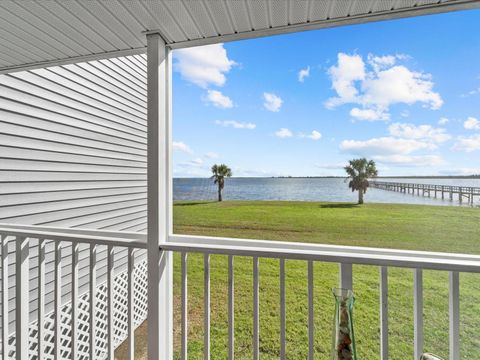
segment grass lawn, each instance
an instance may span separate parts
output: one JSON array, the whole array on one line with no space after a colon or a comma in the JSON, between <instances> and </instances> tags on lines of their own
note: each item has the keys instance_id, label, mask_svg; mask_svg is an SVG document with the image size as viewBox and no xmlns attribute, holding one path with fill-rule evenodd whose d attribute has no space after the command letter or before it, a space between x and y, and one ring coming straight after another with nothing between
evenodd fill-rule
<instances>
[{"instance_id":1,"label":"grass lawn","mask_svg":"<svg viewBox=\"0 0 480 360\"><path fill-rule=\"evenodd\" d=\"M175 233L318 243L451 252L480 253L480 209L469 208L414 205L370 204L359 206L341 203L238 201L228 201L221 203L193 202L176 203L174 207L174 221ZM356 296L354 319L359 359L379 359L379 298L378 268L371 266L354 266L354 289ZM413 359L413 270L392 268L389 271L390 359ZM287 358L304 360L307 356L307 265L305 261L290 260L286 264L287 310ZM448 272L424 271L424 292L425 350L448 358ZM260 359L277 359L279 355L279 267L278 260L260 259ZM330 290L338 284L338 268L336 264L316 263L314 268L315 284L315 337L316 359L329 359L334 302ZM235 348L237 359L252 359L252 262L250 258L237 257L235 261ZM211 359L225 359L227 346L227 256L213 255L211 259ZM461 359L480 359L480 274L461 274ZM203 345L203 255L189 254L189 359L202 359ZM179 333L180 265L176 254L174 282L175 308L175 348L179 350ZM140 328L138 338L145 337L145 329Z\"/></svg>"}]
</instances>

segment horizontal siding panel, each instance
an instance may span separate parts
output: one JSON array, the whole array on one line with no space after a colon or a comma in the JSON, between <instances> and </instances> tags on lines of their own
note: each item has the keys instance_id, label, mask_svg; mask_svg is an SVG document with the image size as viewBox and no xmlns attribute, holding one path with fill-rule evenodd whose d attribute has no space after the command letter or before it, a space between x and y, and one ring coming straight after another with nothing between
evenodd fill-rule
<instances>
[{"instance_id":1,"label":"horizontal siding panel","mask_svg":"<svg viewBox=\"0 0 480 360\"><path fill-rule=\"evenodd\" d=\"M86 164L70 162L61 162L37 160L11 159L7 158L0 161L1 166L3 170L19 170L28 169L28 171L43 171L66 172L82 172L105 173L134 174L146 174L146 168L142 168L125 166L118 166L102 164Z\"/></svg>"},{"instance_id":2,"label":"horizontal siding panel","mask_svg":"<svg viewBox=\"0 0 480 360\"><path fill-rule=\"evenodd\" d=\"M5 146L16 147L24 147L27 142L31 149L65 153L102 157L107 158L111 158L140 161L145 161L146 157L141 154L133 154L130 152L122 152L110 150L104 150L100 148L90 147L79 145L75 145L54 141L39 139L22 135L20 136L8 134L2 134L0 128L0 143Z\"/></svg>"},{"instance_id":3,"label":"horizontal siding panel","mask_svg":"<svg viewBox=\"0 0 480 360\"><path fill-rule=\"evenodd\" d=\"M147 93L147 86L146 81L142 81L142 79L139 79L135 76L130 73L132 72L126 71L120 66L115 63L115 59L108 59L104 60L100 60L95 63L95 66L109 72L112 71L121 76L118 78L123 80L124 83L132 88L137 90L138 93L146 95Z\"/></svg>"},{"instance_id":4,"label":"horizontal siding panel","mask_svg":"<svg viewBox=\"0 0 480 360\"><path fill-rule=\"evenodd\" d=\"M82 80L76 75L60 67L54 69L42 69L42 72L37 73L42 75L42 77L50 79L54 82L62 85L62 88L68 88L74 90L76 94L80 93L98 101L114 109L120 114L127 114L133 116L132 120L144 126L144 119L146 115L146 110L140 107L137 108L129 106L117 98L107 96L99 86L87 87ZM77 80L67 78L67 76L73 77Z\"/></svg>"},{"instance_id":5,"label":"horizontal siding panel","mask_svg":"<svg viewBox=\"0 0 480 360\"><path fill-rule=\"evenodd\" d=\"M66 163L87 164L106 165L110 166L135 168L142 169L146 169L146 162L142 161L135 161L111 158L96 157L76 154L72 153L53 152L27 148L0 146L0 152L5 159L17 159L30 160L34 159L37 161L46 161Z\"/></svg>"},{"instance_id":6,"label":"horizontal siding panel","mask_svg":"<svg viewBox=\"0 0 480 360\"><path fill-rule=\"evenodd\" d=\"M142 103L146 105L147 100L147 96L146 92L143 93L131 88L128 84L119 74L113 73L107 68L98 66L99 62L92 62L86 63L78 64L78 66L87 71L93 75L110 83L114 86L123 89L127 97L131 98L134 102L136 100L141 105Z\"/></svg>"},{"instance_id":7,"label":"horizontal siding panel","mask_svg":"<svg viewBox=\"0 0 480 360\"><path fill-rule=\"evenodd\" d=\"M21 182L23 181L30 182L34 179L37 181L104 181L115 180L121 177L126 180L146 180L146 175L138 174L123 174L101 173L80 173L68 172L64 173L60 172L20 171L0 171L0 182L4 181L9 182L16 181Z\"/></svg>"},{"instance_id":8,"label":"horizontal siding panel","mask_svg":"<svg viewBox=\"0 0 480 360\"><path fill-rule=\"evenodd\" d=\"M5 182L0 185L0 195L19 194L26 194L24 193L32 194L42 192L65 191L85 190L94 189L107 189L137 187L146 187L146 181L123 181L120 180L116 181L92 182L87 183L85 182L34 182L36 181L20 183L14 182L7 183Z\"/></svg>"},{"instance_id":9,"label":"horizontal siding panel","mask_svg":"<svg viewBox=\"0 0 480 360\"><path fill-rule=\"evenodd\" d=\"M85 103L73 97L71 98L66 95L53 91L48 88L48 84L43 78L39 77L36 84L16 78L21 75L16 75L3 75L2 84L5 88L9 88L14 89L19 92L24 92L43 100L51 106L57 105L62 105L62 109L67 108L75 109L89 115L110 121L112 123L123 124L135 128L142 128L142 125L124 116L123 117L117 116L110 112L111 108L106 106L100 107L104 110L101 110L92 104L98 105L98 101L90 100L91 104ZM72 91L66 91L68 95ZM85 100L81 95L80 99ZM27 74L22 76L26 78Z\"/></svg>"},{"instance_id":10,"label":"horizontal siding panel","mask_svg":"<svg viewBox=\"0 0 480 360\"><path fill-rule=\"evenodd\" d=\"M30 93L36 94L31 91L32 87L38 89L38 93L46 94L47 95L53 93L61 98L66 98L73 102L90 107L100 114L106 115L115 119L124 119L144 126L142 119L142 115L138 116L130 113L129 108L119 109L112 101L107 98L91 92L87 89L77 86L67 88L68 82L61 77L45 69L34 72L22 72L9 75L12 79L17 79L24 82L23 86L15 87L23 90L28 89Z\"/></svg>"},{"instance_id":11,"label":"horizontal siding panel","mask_svg":"<svg viewBox=\"0 0 480 360\"><path fill-rule=\"evenodd\" d=\"M82 227L96 228L104 230L116 230L116 226L122 225L133 220L143 219L144 221L147 217L147 213L146 210L142 209L133 212L130 208L130 212L126 214L118 216L111 216L105 219L93 221L86 223L81 224Z\"/></svg>"},{"instance_id":12,"label":"horizontal siding panel","mask_svg":"<svg viewBox=\"0 0 480 360\"><path fill-rule=\"evenodd\" d=\"M62 66L0 76L0 221L4 223L121 231L145 231L147 222L146 157L146 60L142 55L128 58ZM30 316L33 321L37 313L38 279L38 239L30 239ZM54 311L54 242L46 241L45 303L47 312ZM62 242L62 303L71 301L71 243ZM10 331L14 331L15 309L15 245L13 240L10 244L9 287L9 313ZM89 290L89 247L82 243L79 254L79 289L81 295ZM97 258L97 284L106 282L107 263L105 246L100 246ZM118 246L115 250L115 274L127 269L127 250ZM136 251L136 262L146 260L146 251Z\"/></svg>"},{"instance_id":13,"label":"horizontal siding panel","mask_svg":"<svg viewBox=\"0 0 480 360\"><path fill-rule=\"evenodd\" d=\"M107 139L103 139L101 134L92 133L91 137L76 135L76 132L65 133L59 132L55 132L51 130L44 130L37 128L18 125L5 122L1 122L0 127L1 132L21 137L27 135L26 137L31 137L51 141L55 141L65 143L69 143L77 145L96 148L105 149L118 152L123 152L141 155L145 154L146 145L133 143L122 145L117 145L111 141L104 141Z\"/></svg>"},{"instance_id":14,"label":"horizontal siding panel","mask_svg":"<svg viewBox=\"0 0 480 360\"><path fill-rule=\"evenodd\" d=\"M146 139L109 128L95 125L87 122L82 123L77 120L73 120L67 117L61 115L53 114L53 116L47 112L40 113L37 109L25 104L19 104L7 99L0 98L0 107L16 109L16 112L5 110L1 110L0 115L0 120L4 122L23 126L35 129L42 129L57 133L71 135L73 131L78 138L94 139L108 143L116 144L139 148L145 148L146 144ZM39 117L46 114L46 118ZM22 115L17 111L23 111Z\"/></svg>"},{"instance_id":15,"label":"horizontal siding panel","mask_svg":"<svg viewBox=\"0 0 480 360\"><path fill-rule=\"evenodd\" d=\"M0 206L0 218L7 219L24 215L28 215L42 213L49 213L55 211L61 211L77 209L81 209L87 207L93 207L106 204L121 204L127 201L137 200L146 198L146 193L143 191L138 193L132 193L125 195L117 195L96 197L83 199L58 201L49 202L47 198L42 202L25 205L4 206Z\"/></svg>"},{"instance_id":16,"label":"horizontal siding panel","mask_svg":"<svg viewBox=\"0 0 480 360\"><path fill-rule=\"evenodd\" d=\"M77 81L79 80L86 86L88 86L93 89L103 89L104 94L113 99L118 99L119 101L123 101L130 106L137 109L139 111L146 111L146 106L147 100L146 96L144 97L132 94L126 90L124 86L115 79L111 77L107 74L100 78L101 73L91 66L87 64L68 64L60 68L71 73L70 74L79 76L77 78L73 76L71 78ZM54 67L52 71L56 71L57 67ZM65 75L70 77L72 75Z\"/></svg>"},{"instance_id":17,"label":"horizontal siding panel","mask_svg":"<svg viewBox=\"0 0 480 360\"><path fill-rule=\"evenodd\" d=\"M139 78L143 81L147 81L147 74L143 65L139 65L135 59L134 57L122 57L124 58L120 58L112 59L112 61L117 61L124 64L128 67L127 72L130 69L134 71L136 77L138 74Z\"/></svg>"},{"instance_id":18,"label":"horizontal siding panel","mask_svg":"<svg viewBox=\"0 0 480 360\"><path fill-rule=\"evenodd\" d=\"M93 80L97 79L87 72L75 65L72 70L64 67L54 67L44 70L50 72L53 76L57 76L59 80L57 81L62 81L64 85L85 93L95 97L102 101L125 111L142 119L142 124L147 113L145 107L132 100L128 97L122 96L124 93L123 89L114 87L111 84L109 87L103 86L101 84L94 81L85 81L89 79Z\"/></svg>"},{"instance_id":19,"label":"horizontal siding panel","mask_svg":"<svg viewBox=\"0 0 480 360\"><path fill-rule=\"evenodd\" d=\"M113 71L115 75L114 80L117 85L121 86L131 95L136 97L141 100L146 99L147 95L146 88L145 90L133 83L127 79L121 74L117 72ZM104 74L112 74L112 70L110 67L99 61L95 61L97 62L92 62L88 64L90 70L100 76Z\"/></svg>"},{"instance_id":20,"label":"horizontal siding panel","mask_svg":"<svg viewBox=\"0 0 480 360\"><path fill-rule=\"evenodd\" d=\"M146 198L143 199L127 201L119 203L111 203L83 208L70 209L66 210L59 210L48 212L41 212L40 208L38 213L27 215L22 215L6 219L4 222L28 224L27 223L33 224L46 225L57 226L56 223L62 220L72 220L76 218L91 214L103 214L115 210L124 210L133 207L143 205L146 207Z\"/></svg>"},{"instance_id":21,"label":"horizontal siding panel","mask_svg":"<svg viewBox=\"0 0 480 360\"><path fill-rule=\"evenodd\" d=\"M137 135L133 135L127 131L118 130L107 123L100 124L82 119L76 118L36 107L29 103L14 100L0 96L0 109L2 110L1 119L8 122L11 119L17 123L24 120L25 126L34 127L38 127L38 121L50 122L55 124L66 125L70 129L69 134L73 131L81 136L82 133L89 134L94 133L111 137L110 142L115 142L115 139L122 139L140 143L146 143L145 138L140 131Z\"/></svg>"},{"instance_id":22,"label":"horizontal siding panel","mask_svg":"<svg viewBox=\"0 0 480 360\"><path fill-rule=\"evenodd\" d=\"M82 228L95 229L94 223L98 221L102 221L113 220L113 224L116 225L116 219L125 216L143 211L145 212L147 207L145 203L142 203L138 205L131 205L123 207L118 207L115 209L108 209L104 211L101 211L80 216L81 215L64 219L58 219L49 221L41 224L44 225L59 227L69 227ZM118 230L114 228L108 230Z\"/></svg>"},{"instance_id":23,"label":"horizontal siding panel","mask_svg":"<svg viewBox=\"0 0 480 360\"><path fill-rule=\"evenodd\" d=\"M68 201L85 198L96 198L104 196L110 196L137 193L142 193L146 194L146 187L130 187L128 188L124 188L81 190L61 191L36 193L16 194L2 195L0 203L0 207L7 206L16 206L24 204L29 204L33 203L37 204L42 202L63 201Z\"/></svg>"},{"instance_id":24,"label":"horizontal siding panel","mask_svg":"<svg viewBox=\"0 0 480 360\"><path fill-rule=\"evenodd\" d=\"M55 113L97 124L116 130L122 131L127 134L134 134L141 137L144 133L138 124L126 121L121 121L117 118L114 120L100 116L95 115L89 112L82 110L78 105L80 104L71 104L74 106L67 106L62 101L58 102L51 101L49 97L45 98L36 96L17 90L14 88L2 85L1 90L2 97L10 99L20 103L26 104ZM0 83L4 83L8 76L2 74ZM88 107L83 106L83 110L88 110Z\"/></svg>"}]
</instances>

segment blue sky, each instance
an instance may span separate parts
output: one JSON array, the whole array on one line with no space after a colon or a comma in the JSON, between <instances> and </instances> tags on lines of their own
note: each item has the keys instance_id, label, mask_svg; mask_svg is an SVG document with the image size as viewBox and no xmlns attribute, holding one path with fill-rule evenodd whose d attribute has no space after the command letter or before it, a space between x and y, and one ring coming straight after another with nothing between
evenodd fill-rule
<instances>
[{"instance_id":1,"label":"blue sky","mask_svg":"<svg viewBox=\"0 0 480 360\"><path fill-rule=\"evenodd\" d=\"M226 163L233 169L234 176L311 176L344 175L342 167L349 159L364 156L377 162L381 175L443 175L480 173L480 10L389 21L255 39L174 51L173 96L174 177L209 176L211 164Z\"/></svg>"}]
</instances>

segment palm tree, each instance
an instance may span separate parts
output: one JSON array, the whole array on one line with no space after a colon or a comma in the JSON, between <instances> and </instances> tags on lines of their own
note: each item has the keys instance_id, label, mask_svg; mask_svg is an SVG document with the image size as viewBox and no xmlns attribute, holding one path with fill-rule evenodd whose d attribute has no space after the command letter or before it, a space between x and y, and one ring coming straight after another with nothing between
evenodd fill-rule
<instances>
[{"instance_id":1,"label":"palm tree","mask_svg":"<svg viewBox=\"0 0 480 360\"><path fill-rule=\"evenodd\" d=\"M349 161L349 165L345 166L345 170L347 173L349 181L349 188L351 188L353 192L358 190L358 204L364 204L363 196L366 192L369 185L368 178L376 177L378 173L375 162L371 159L370 161L365 158L358 159L354 159Z\"/></svg>"},{"instance_id":2,"label":"palm tree","mask_svg":"<svg viewBox=\"0 0 480 360\"><path fill-rule=\"evenodd\" d=\"M230 177L232 176L232 172L230 168L226 165L224 164L218 165L216 164L212 166L211 170L213 175L212 174L212 179L214 179L214 184L218 184L218 201L222 202L222 192L224 188L225 181L225 177Z\"/></svg>"}]
</instances>

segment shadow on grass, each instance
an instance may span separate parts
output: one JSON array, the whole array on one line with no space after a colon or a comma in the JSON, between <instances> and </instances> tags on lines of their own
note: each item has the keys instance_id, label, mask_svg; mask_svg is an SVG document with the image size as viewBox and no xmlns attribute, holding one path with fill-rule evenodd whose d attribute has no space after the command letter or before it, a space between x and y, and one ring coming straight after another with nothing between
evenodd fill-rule
<instances>
[{"instance_id":1,"label":"shadow on grass","mask_svg":"<svg viewBox=\"0 0 480 360\"><path fill-rule=\"evenodd\" d=\"M320 208L340 208L338 209L347 208L354 208L359 207L359 205L355 203L330 203L328 204L322 204L321 203Z\"/></svg>"},{"instance_id":2,"label":"shadow on grass","mask_svg":"<svg viewBox=\"0 0 480 360\"><path fill-rule=\"evenodd\" d=\"M183 202L184 201L180 202L174 202L174 206L189 206L202 205L214 203L217 201L187 201Z\"/></svg>"}]
</instances>

